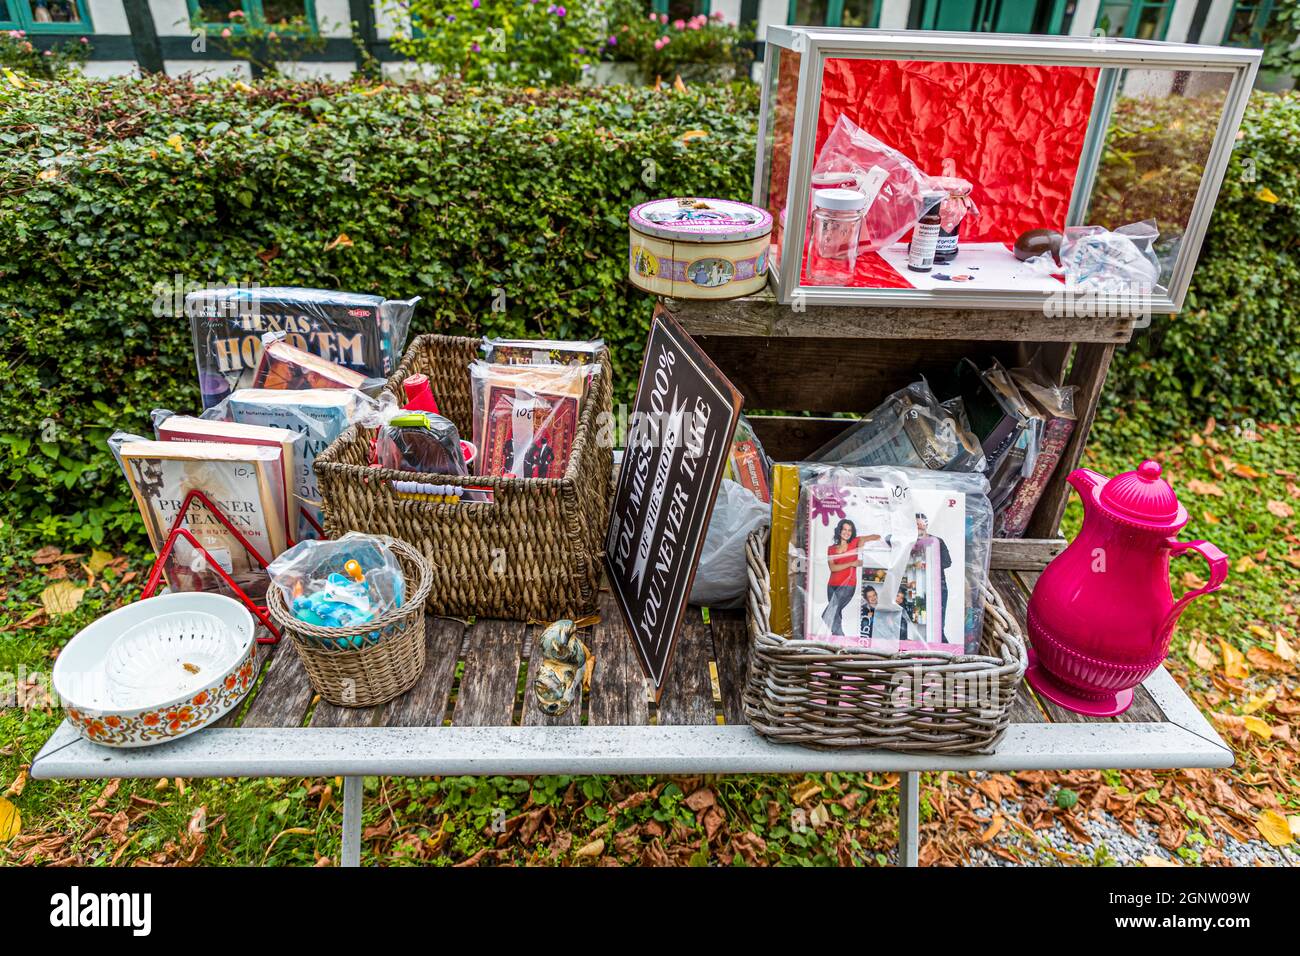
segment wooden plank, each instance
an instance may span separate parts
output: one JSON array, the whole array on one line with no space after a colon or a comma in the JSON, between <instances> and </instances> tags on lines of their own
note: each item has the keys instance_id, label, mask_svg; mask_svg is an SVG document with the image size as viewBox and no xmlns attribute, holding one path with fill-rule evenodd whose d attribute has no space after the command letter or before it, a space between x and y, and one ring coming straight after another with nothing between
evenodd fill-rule
<instances>
[{"instance_id":1,"label":"wooden plank","mask_svg":"<svg viewBox=\"0 0 1300 956\"><path fill-rule=\"evenodd\" d=\"M263 680L261 688L241 721L241 728L272 727L296 727L301 726L315 695L296 649L287 637L281 640L271 658L270 666Z\"/></svg>"},{"instance_id":2,"label":"wooden plank","mask_svg":"<svg viewBox=\"0 0 1300 956\"><path fill-rule=\"evenodd\" d=\"M488 619L479 619L467 637L464 653L465 664L453 716L453 724L464 726L507 726L513 723L519 670L525 626L522 622Z\"/></svg>"},{"instance_id":3,"label":"wooden plank","mask_svg":"<svg viewBox=\"0 0 1300 956\"><path fill-rule=\"evenodd\" d=\"M577 726L581 725L582 699L582 690L580 686L575 701L564 714L554 717L546 715L540 708L533 687L533 683L543 661L543 656L540 645L541 637L545 629L541 626L530 627L525 643L528 650L528 673L523 692L522 721L523 726ZM581 631L579 636L590 652L591 628L586 628Z\"/></svg>"},{"instance_id":4,"label":"wooden plank","mask_svg":"<svg viewBox=\"0 0 1300 956\"><path fill-rule=\"evenodd\" d=\"M386 704L369 707L342 707L334 705L322 699L317 705L311 716L310 727L369 727L382 725Z\"/></svg>"},{"instance_id":5,"label":"wooden plank","mask_svg":"<svg viewBox=\"0 0 1300 956\"><path fill-rule=\"evenodd\" d=\"M1085 342L1125 343L1132 337L1133 317L1099 317L1049 316L1038 310L956 309L806 305L801 310L777 305L770 291L759 295L726 301L665 300L666 306L692 336L758 335L785 338L880 339L937 340L960 338L986 341Z\"/></svg>"},{"instance_id":6,"label":"wooden plank","mask_svg":"<svg viewBox=\"0 0 1300 956\"><path fill-rule=\"evenodd\" d=\"M411 690L389 703L383 719L384 726L417 727L435 727L443 724L466 629L463 621L426 615L426 660L424 670Z\"/></svg>"},{"instance_id":7,"label":"wooden plank","mask_svg":"<svg viewBox=\"0 0 1300 956\"><path fill-rule=\"evenodd\" d=\"M855 423L858 419L773 415L746 415L767 454L773 461L798 461L807 459L818 449Z\"/></svg>"},{"instance_id":8,"label":"wooden plank","mask_svg":"<svg viewBox=\"0 0 1300 956\"><path fill-rule=\"evenodd\" d=\"M588 724L593 726L644 725L649 723L649 712L647 682L620 613L610 592L602 591L600 597L600 621L590 630L588 648L595 658L587 701Z\"/></svg>"},{"instance_id":9,"label":"wooden plank","mask_svg":"<svg viewBox=\"0 0 1300 956\"><path fill-rule=\"evenodd\" d=\"M1079 465L1091 427L1095 419L1097 406L1114 352L1114 345L1079 343L1066 382L1078 386L1075 396L1075 405L1078 421L1054 473L1047 483L1026 531L1026 536L1032 538L1052 538L1059 534L1060 523L1069 498L1070 486L1065 478Z\"/></svg>"},{"instance_id":10,"label":"wooden plank","mask_svg":"<svg viewBox=\"0 0 1300 956\"><path fill-rule=\"evenodd\" d=\"M1041 571L1056 556L1064 550L1068 543L1063 537L1042 539L1018 538L993 538L990 567L994 569Z\"/></svg>"},{"instance_id":11,"label":"wooden plank","mask_svg":"<svg viewBox=\"0 0 1300 956\"><path fill-rule=\"evenodd\" d=\"M749 635L744 610L710 609L710 628L713 644L713 658L716 665L724 719L727 724L742 724L746 722L742 702L748 672L749 650Z\"/></svg>"},{"instance_id":12,"label":"wooden plank","mask_svg":"<svg viewBox=\"0 0 1300 956\"><path fill-rule=\"evenodd\" d=\"M717 723L709 670L709 664L713 650L711 634L701 617L699 608L688 607L684 624L668 671L665 677L657 712L659 725L696 725Z\"/></svg>"},{"instance_id":13,"label":"wooden plank","mask_svg":"<svg viewBox=\"0 0 1300 956\"><path fill-rule=\"evenodd\" d=\"M251 695L217 721L209 726L216 727L236 727L237 719L251 704L257 692L256 686ZM262 644L255 644L254 666L256 675L260 675L265 665L280 644ZM266 629L259 625L254 636L258 637L266 633ZM254 677L255 685L258 678Z\"/></svg>"},{"instance_id":14,"label":"wooden plank","mask_svg":"<svg viewBox=\"0 0 1300 956\"><path fill-rule=\"evenodd\" d=\"M726 336L704 336L697 341L743 395L746 408L830 412L868 412L887 396L924 376L934 383L948 379L961 358L970 356L984 368L992 356L1007 361L1014 356L1014 347L1006 343L981 342L964 339L918 341L890 339L869 342L846 340L835 344L819 338L777 338Z\"/></svg>"}]
</instances>

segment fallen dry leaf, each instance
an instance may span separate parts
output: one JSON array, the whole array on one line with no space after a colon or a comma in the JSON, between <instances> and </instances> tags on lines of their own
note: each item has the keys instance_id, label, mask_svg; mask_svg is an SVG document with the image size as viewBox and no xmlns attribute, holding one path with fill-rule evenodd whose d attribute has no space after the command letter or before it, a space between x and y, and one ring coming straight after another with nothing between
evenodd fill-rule
<instances>
[{"instance_id":1,"label":"fallen dry leaf","mask_svg":"<svg viewBox=\"0 0 1300 956\"><path fill-rule=\"evenodd\" d=\"M1276 639L1274 651L1277 657L1288 662L1295 662L1297 657L1297 653L1289 644L1283 634L1278 633Z\"/></svg>"},{"instance_id":2,"label":"fallen dry leaf","mask_svg":"<svg viewBox=\"0 0 1300 956\"><path fill-rule=\"evenodd\" d=\"M17 775L6 790L4 794L5 797L17 797L21 796L28 780L28 769L25 767L20 769Z\"/></svg>"},{"instance_id":3,"label":"fallen dry leaf","mask_svg":"<svg viewBox=\"0 0 1300 956\"><path fill-rule=\"evenodd\" d=\"M1269 500L1266 504L1266 509L1275 516L1281 518L1286 518L1291 517L1294 513L1293 508L1288 504L1279 500Z\"/></svg>"},{"instance_id":4,"label":"fallen dry leaf","mask_svg":"<svg viewBox=\"0 0 1300 956\"><path fill-rule=\"evenodd\" d=\"M340 233L337 237L326 244L324 248L326 252L330 251L337 247L351 247L355 244L346 233Z\"/></svg>"},{"instance_id":5,"label":"fallen dry leaf","mask_svg":"<svg viewBox=\"0 0 1300 956\"><path fill-rule=\"evenodd\" d=\"M1223 657L1225 675L1230 678L1245 678L1249 676L1249 671L1246 665L1245 657L1240 650L1221 639L1218 640Z\"/></svg>"},{"instance_id":6,"label":"fallen dry leaf","mask_svg":"<svg viewBox=\"0 0 1300 956\"><path fill-rule=\"evenodd\" d=\"M1288 819L1280 813L1271 809L1265 809L1260 813L1255 822L1256 828L1269 844L1276 847L1284 846L1292 842L1294 838Z\"/></svg>"},{"instance_id":7,"label":"fallen dry leaf","mask_svg":"<svg viewBox=\"0 0 1300 956\"><path fill-rule=\"evenodd\" d=\"M594 859L602 855L605 849L605 841L602 839L596 839L578 849L575 853L575 859Z\"/></svg>"},{"instance_id":8,"label":"fallen dry leaf","mask_svg":"<svg viewBox=\"0 0 1300 956\"><path fill-rule=\"evenodd\" d=\"M1145 867L1180 867L1181 865L1175 862L1154 854L1149 854L1142 857L1141 861Z\"/></svg>"},{"instance_id":9,"label":"fallen dry leaf","mask_svg":"<svg viewBox=\"0 0 1300 956\"><path fill-rule=\"evenodd\" d=\"M16 806L6 798L0 797L0 843L5 843L11 840L21 832L22 822L21 815Z\"/></svg>"},{"instance_id":10,"label":"fallen dry leaf","mask_svg":"<svg viewBox=\"0 0 1300 956\"><path fill-rule=\"evenodd\" d=\"M790 790L792 802L796 805L801 805L822 792L822 788L820 784L813 780L806 780Z\"/></svg>"},{"instance_id":11,"label":"fallen dry leaf","mask_svg":"<svg viewBox=\"0 0 1300 956\"><path fill-rule=\"evenodd\" d=\"M1252 715L1244 717L1244 725L1248 731L1263 739L1269 739L1272 735L1272 728L1267 722L1258 717Z\"/></svg>"},{"instance_id":12,"label":"fallen dry leaf","mask_svg":"<svg viewBox=\"0 0 1300 956\"><path fill-rule=\"evenodd\" d=\"M1187 654L1192 663L1204 670L1209 671L1213 670L1217 664L1218 659L1214 653L1207 645L1193 638L1187 645Z\"/></svg>"},{"instance_id":13,"label":"fallen dry leaf","mask_svg":"<svg viewBox=\"0 0 1300 956\"><path fill-rule=\"evenodd\" d=\"M56 582L45 587L39 597L44 608L49 615L55 616L69 613L77 608L85 594L86 588L78 586L67 580Z\"/></svg>"},{"instance_id":14,"label":"fallen dry leaf","mask_svg":"<svg viewBox=\"0 0 1300 956\"><path fill-rule=\"evenodd\" d=\"M1186 486L1188 491L1198 495L1220 497L1224 496L1223 490L1216 484L1193 478L1188 481Z\"/></svg>"},{"instance_id":15,"label":"fallen dry leaf","mask_svg":"<svg viewBox=\"0 0 1300 956\"><path fill-rule=\"evenodd\" d=\"M978 839L981 844L989 843L1005 827L1005 818L1000 814L996 814L987 828L983 830Z\"/></svg>"}]
</instances>

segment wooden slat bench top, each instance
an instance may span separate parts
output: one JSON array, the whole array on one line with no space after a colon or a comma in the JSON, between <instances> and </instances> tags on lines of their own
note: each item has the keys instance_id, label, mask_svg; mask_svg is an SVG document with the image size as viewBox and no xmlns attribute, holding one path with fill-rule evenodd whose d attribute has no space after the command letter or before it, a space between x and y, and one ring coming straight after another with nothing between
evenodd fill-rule
<instances>
[{"instance_id":1,"label":"wooden slat bench top","mask_svg":"<svg viewBox=\"0 0 1300 956\"><path fill-rule=\"evenodd\" d=\"M130 752L84 743L65 722L34 761L34 777L391 773L395 774L593 772L729 772L814 769L907 769L1228 766L1232 754L1162 668L1137 691L1133 707L1118 719L1086 719L1043 700L1022 683L1006 739L996 755L955 757L864 751L830 752L767 744L745 724L741 706L748 638L743 612L690 609L662 696L656 705L609 593L602 595L600 622L580 632L595 659L585 691L567 714L555 719L540 713L531 688L542 628L516 621L428 619L426 668L414 689L386 705L361 709L336 707L317 698L290 643L261 647L261 678L249 700L214 727L173 743ZM994 571L993 581L1021 625L1034 572Z\"/></svg>"}]
</instances>

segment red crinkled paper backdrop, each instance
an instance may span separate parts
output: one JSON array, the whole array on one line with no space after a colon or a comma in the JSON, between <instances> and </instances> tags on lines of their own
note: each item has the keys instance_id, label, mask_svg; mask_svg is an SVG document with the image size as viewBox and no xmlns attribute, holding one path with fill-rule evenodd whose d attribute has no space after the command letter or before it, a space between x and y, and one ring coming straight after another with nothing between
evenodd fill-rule
<instances>
[{"instance_id":1,"label":"red crinkled paper backdrop","mask_svg":"<svg viewBox=\"0 0 1300 956\"><path fill-rule=\"evenodd\" d=\"M870 134L912 159L925 174L942 175L944 158L953 159L954 174L973 183L972 196L981 211L980 219L962 223L961 241L1000 241L1010 244L1025 230L1041 227L1063 229L1094 98L1099 70L1085 67L833 58L825 63L815 150L819 151L842 113ZM860 257L855 286L909 288L909 284L876 255Z\"/></svg>"}]
</instances>

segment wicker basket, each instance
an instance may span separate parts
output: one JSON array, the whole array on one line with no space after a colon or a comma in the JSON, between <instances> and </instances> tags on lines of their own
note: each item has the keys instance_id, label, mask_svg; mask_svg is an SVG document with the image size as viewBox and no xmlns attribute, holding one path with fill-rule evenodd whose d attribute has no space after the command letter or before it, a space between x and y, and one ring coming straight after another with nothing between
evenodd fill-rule
<instances>
[{"instance_id":1,"label":"wicker basket","mask_svg":"<svg viewBox=\"0 0 1300 956\"><path fill-rule=\"evenodd\" d=\"M314 462L326 516L326 532L334 537L351 530L390 535L415 545L429 561L434 577L427 605L431 613L457 617L480 616L546 620L587 615L596 609L611 488L612 442L599 440L600 427L610 420L612 375L607 352L600 353L601 374L594 376L585 401L567 469L563 477L543 479L433 476L369 467L371 430L350 427ZM420 372L428 376L440 409L465 437L471 434L472 400L468 364L478 357L479 343L476 339L426 335L416 338L387 387L399 395L403 378ZM390 480L424 481L492 489L493 500L440 503L402 499L394 494Z\"/></svg>"},{"instance_id":2,"label":"wicker basket","mask_svg":"<svg viewBox=\"0 0 1300 956\"><path fill-rule=\"evenodd\" d=\"M862 747L914 752L987 753L994 751L1004 732L1028 660L1021 633L994 590L986 586L982 654L958 656L911 651L893 653L812 641L792 640L771 632L767 532L756 532L747 541L748 586L747 618L751 641L749 671L743 702L747 719L756 730L770 741L825 748Z\"/></svg>"},{"instance_id":3,"label":"wicker basket","mask_svg":"<svg viewBox=\"0 0 1300 956\"><path fill-rule=\"evenodd\" d=\"M425 604L433 578L428 564L415 549L398 540L392 545L404 572L407 595L401 607L370 624L350 627L321 627L301 622L291 615L278 586L267 589L267 609L278 628L291 639L314 689L329 703L344 707L370 707L390 700L410 689L421 674L425 661ZM337 647L341 639L364 638L363 647Z\"/></svg>"}]
</instances>

